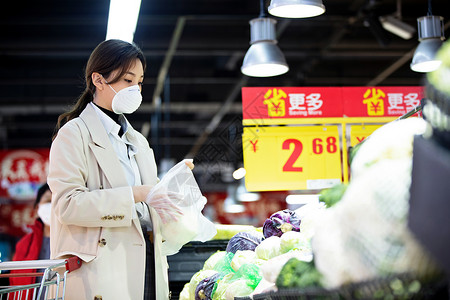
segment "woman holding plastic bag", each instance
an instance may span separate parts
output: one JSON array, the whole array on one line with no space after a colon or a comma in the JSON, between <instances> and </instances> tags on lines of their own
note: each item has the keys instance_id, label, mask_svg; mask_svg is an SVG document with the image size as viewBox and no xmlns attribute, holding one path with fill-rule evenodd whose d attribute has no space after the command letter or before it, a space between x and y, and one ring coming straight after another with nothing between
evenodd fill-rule
<instances>
[{"instance_id":1,"label":"woman holding plastic bag","mask_svg":"<svg viewBox=\"0 0 450 300\"><path fill-rule=\"evenodd\" d=\"M144 136L132 128L124 115L132 113L138 109L142 100L141 92L146 64L143 53L136 45L118 40L108 40L99 44L91 54L85 70L86 89L72 109L59 117L56 135L51 146L48 182L52 192L51 247L51 258L56 259L75 255L83 259L83 267L69 274L66 290L66 299L169 299L167 258L162 253L163 238L161 232L163 224L175 221L183 215L182 209L173 202L182 194L168 192L150 193L158 182L156 165L153 152ZM192 169L192 162L185 162Z\"/></svg>"}]
</instances>

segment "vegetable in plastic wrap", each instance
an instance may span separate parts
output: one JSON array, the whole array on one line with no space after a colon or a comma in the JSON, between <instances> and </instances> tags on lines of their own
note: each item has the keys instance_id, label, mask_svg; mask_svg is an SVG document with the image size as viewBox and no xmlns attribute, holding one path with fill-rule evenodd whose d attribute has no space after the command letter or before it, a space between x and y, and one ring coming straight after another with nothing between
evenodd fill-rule
<instances>
[{"instance_id":1,"label":"vegetable in plastic wrap","mask_svg":"<svg viewBox=\"0 0 450 300\"><path fill-rule=\"evenodd\" d=\"M278 276L276 281L276 285L279 289L300 288L317 287L321 287L321 275L315 267L313 262L307 262L299 260L295 258L290 258L287 262L283 267L280 272Z\"/></svg>"},{"instance_id":2,"label":"vegetable in plastic wrap","mask_svg":"<svg viewBox=\"0 0 450 300\"><path fill-rule=\"evenodd\" d=\"M189 283L189 295L190 299L194 299L195 297L195 291L197 287L198 284L204 279L208 277L217 273L217 271L213 270L200 270L193 275Z\"/></svg>"},{"instance_id":3,"label":"vegetable in plastic wrap","mask_svg":"<svg viewBox=\"0 0 450 300\"><path fill-rule=\"evenodd\" d=\"M217 262L214 266L214 270L218 272L226 274L235 272L231 266L231 263L233 258L235 254L231 252L226 252L226 254L220 259Z\"/></svg>"},{"instance_id":4,"label":"vegetable in plastic wrap","mask_svg":"<svg viewBox=\"0 0 450 300\"><path fill-rule=\"evenodd\" d=\"M200 281L195 290L195 300L211 300L216 286L217 281L224 277L224 273L216 273L212 275L205 278L201 281Z\"/></svg>"},{"instance_id":5,"label":"vegetable in plastic wrap","mask_svg":"<svg viewBox=\"0 0 450 300\"><path fill-rule=\"evenodd\" d=\"M259 266L252 264L245 264L235 273L231 273L225 276L220 280L217 281L217 288L214 292L213 296L213 300L234 300L234 297L244 296L248 296L252 293L262 280L262 275Z\"/></svg>"},{"instance_id":6,"label":"vegetable in plastic wrap","mask_svg":"<svg viewBox=\"0 0 450 300\"><path fill-rule=\"evenodd\" d=\"M342 183L334 186L330 188L322 190L319 195L319 201L324 202L327 208L331 207L341 200L341 199L345 192L347 188L348 184Z\"/></svg>"},{"instance_id":7,"label":"vegetable in plastic wrap","mask_svg":"<svg viewBox=\"0 0 450 300\"><path fill-rule=\"evenodd\" d=\"M237 297L242 297L249 296L254 290L253 288L249 287L244 279L240 279L242 280L237 280L232 282L228 287L225 293L225 299L228 300L234 300L236 296Z\"/></svg>"},{"instance_id":8,"label":"vegetable in plastic wrap","mask_svg":"<svg viewBox=\"0 0 450 300\"><path fill-rule=\"evenodd\" d=\"M295 231L300 232L300 226L301 220L299 216L293 211L289 209L285 209L285 210L277 212L273 214L264 222L263 228L263 232L265 239L272 236L276 236L280 237L284 233L290 231Z\"/></svg>"},{"instance_id":9,"label":"vegetable in plastic wrap","mask_svg":"<svg viewBox=\"0 0 450 300\"><path fill-rule=\"evenodd\" d=\"M309 262L312 261L312 255L306 255L298 250L292 250L288 252L280 255L279 255L268 260L261 266L261 271L265 280L271 283L275 283L276 280L281 270L286 263L288 261L292 258L296 258L300 260Z\"/></svg>"},{"instance_id":10,"label":"vegetable in plastic wrap","mask_svg":"<svg viewBox=\"0 0 450 300\"><path fill-rule=\"evenodd\" d=\"M281 254L281 247L280 249L281 239L277 236L272 236L268 238L267 238L260 243L261 244L257 246L255 250L257 257L261 259L267 260Z\"/></svg>"},{"instance_id":11,"label":"vegetable in plastic wrap","mask_svg":"<svg viewBox=\"0 0 450 300\"><path fill-rule=\"evenodd\" d=\"M303 233L294 231L289 231L291 232L287 232L281 236L280 241L280 247L281 253L285 253L292 250L297 250L304 253L305 254L312 254L312 251L309 239Z\"/></svg>"},{"instance_id":12,"label":"vegetable in plastic wrap","mask_svg":"<svg viewBox=\"0 0 450 300\"><path fill-rule=\"evenodd\" d=\"M253 232L240 232L233 236L229 241L227 245L226 250L228 252L236 253L237 250L252 250L252 251L260 244L263 239L263 238L262 234L256 231L251 231Z\"/></svg>"},{"instance_id":13,"label":"vegetable in plastic wrap","mask_svg":"<svg viewBox=\"0 0 450 300\"><path fill-rule=\"evenodd\" d=\"M203 268L203 270L213 270L215 265L220 261L223 260L224 256L227 254L226 251L221 251L219 250L210 256L205 262Z\"/></svg>"},{"instance_id":14,"label":"vegetable in plastic wrap","mask_svg":"<svg viewBox=\"0 0 450 300\"><path fill-rule=\"evenodd\" d=\"M242 265L246 264L247 263L252 263L256 261L257 257L255 251L247 250L237 250L231 262L231 267L232 267L234 271L238 271Z\"/></svg>"},{"instance_id":15,"label":"vegetable in plastic wrap","mask_svg":"<svg viewBox=\"0 0 450 300\"><path fill-rule=\"evenodd\" d=\"M181 292L180 291L179 300L191 300L189 293L189 282L185 284Z\"/></svg>"}]
</instances>

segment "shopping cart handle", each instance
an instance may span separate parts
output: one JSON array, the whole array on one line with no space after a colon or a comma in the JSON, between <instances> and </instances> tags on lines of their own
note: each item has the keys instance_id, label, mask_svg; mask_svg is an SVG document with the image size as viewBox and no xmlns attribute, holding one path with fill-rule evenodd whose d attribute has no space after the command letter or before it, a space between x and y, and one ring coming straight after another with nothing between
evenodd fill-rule
<instances>
[{"instance_id":1,"label":"shopping cart handle","mask_svg":"<svg viewBox=\"0 0 450 300\"><path fill-rule=\"evenodd\" d=\"M64 260L66 261L65 265L66 267L66 271L70 272L78 269L81 267L82 261L79 257L75 256L74 256Z\"/></svg>"}]
</instances>

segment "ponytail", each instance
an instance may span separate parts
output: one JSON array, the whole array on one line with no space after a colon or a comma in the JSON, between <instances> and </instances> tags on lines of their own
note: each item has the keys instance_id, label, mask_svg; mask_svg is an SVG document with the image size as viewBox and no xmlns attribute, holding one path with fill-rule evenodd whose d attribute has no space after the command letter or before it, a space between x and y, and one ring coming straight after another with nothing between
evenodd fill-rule
<instances>
[{"instance_id":1,"label":"ponytail","mask_svg":"<svg viewBox=\"0 0 450 300\"><path fill-rule=\"evenodd\" d=\"M64 124L73 119L79 116L84 109L86 108L87 104L93 100L93 94L89 88L86 88L84 92L81 94L76 103L72 107L69 111L63 113L58 117L57 122L52 139L53 140L55 139L59 130Z\"/></svg>"}]
</instances>

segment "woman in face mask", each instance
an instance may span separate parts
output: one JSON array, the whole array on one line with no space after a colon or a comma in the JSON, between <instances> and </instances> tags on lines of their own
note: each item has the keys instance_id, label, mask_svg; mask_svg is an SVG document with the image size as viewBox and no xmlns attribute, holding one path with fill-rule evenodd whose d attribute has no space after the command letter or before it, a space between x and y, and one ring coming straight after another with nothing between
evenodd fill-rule
<instances>
[{"instance_id":1,"label":"woman in face mask","mask_svg":"<svg viewBox=\"0 0 450 300\"><path fill-rule=\"evenodd\" d=\"M136 45L118 40L108 40L99 44L90 55L85 71L86 88L72 109L59 117L55 135L51 148L48 181L53 193L52 205L53 217L51 221L51 258L57 259L75 255L84 260L81 268L68 274L65 299L169 299L167 260L161 253L162 240L160 230L164 222L176 220L183 212L171 203L166 194L153 199L146 196L158 181L156 164L153 152L144 136L133 128L124 114L130 114L138 109L142 100L141 92L146 64L143 53Z\"/></svg>"},{"instance_id":2,"label":"woman in face mask","mask_svg":"<svg viewBox=\"0 0 450 300\"><path fill-rule=\"evenodd\" d=\"M52 195L50 190L48 184L44 184L38 189L36 199L34 205L34 209L37 214L37 217L34 224L30 225L31 232L20 239L15 246L15 252L13 257L13 261L35 260L50 259L50 227L51 205L51 199ZM41 277L33 277L30 276L26 277L10 277L10 285L25 285L40 282ZM29 272L36 272L35 268L34 270L29 270ZM11 273L15 273L14 269ZM17 273L21 273L20 269ZM25 295L22 299L26 299Z\"/></svg>"}]
</instances>

